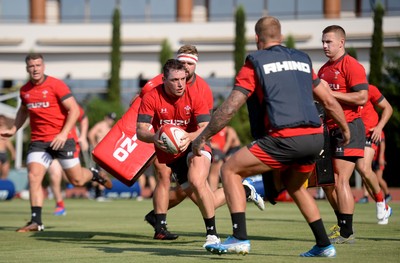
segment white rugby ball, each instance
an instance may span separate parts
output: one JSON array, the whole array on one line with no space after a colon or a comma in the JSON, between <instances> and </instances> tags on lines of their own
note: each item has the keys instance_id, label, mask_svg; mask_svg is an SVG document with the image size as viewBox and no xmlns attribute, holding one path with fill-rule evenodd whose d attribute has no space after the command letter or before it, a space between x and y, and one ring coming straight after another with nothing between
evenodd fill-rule
<instances>
[{"instance_id":1,"label":"white rugby ball","mask_svg":"<svg viewBox=\"0 0 400 263\"><path fill-rule=\"evenodd\" d=\"M174 154L178 154L180 151L179 145L180 147L181 138L185 135L185 131L177 126L170 124L164 124L160 129L159 135L159 139L163 141L164 146L166 146L168 152Z\"/></svg>"}]
</instances>

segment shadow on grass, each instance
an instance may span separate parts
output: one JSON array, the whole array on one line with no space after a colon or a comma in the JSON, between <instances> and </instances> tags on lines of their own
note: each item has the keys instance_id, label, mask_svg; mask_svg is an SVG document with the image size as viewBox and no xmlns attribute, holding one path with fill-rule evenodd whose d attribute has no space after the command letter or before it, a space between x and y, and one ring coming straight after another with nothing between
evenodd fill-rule
<instances>
[{"instance_id":1,"label":"shadow on grass","mask_svg":"<svg viewBox=\"0 0 400 263\"><path fill-rule=\"evenodd\" d=\"M78 243L84 248L95 249L104 253L119 254L127 252L136 252L165 257L169 256L186 258L200 258L204 261L204 256L210 256L216 260L240 260L240 258L234 259L227 257L221 257L208 253L202 246L204 233L197 232L191 233L177 233L181 236L176 240L171 241L163 240L154 240L152 236L148 236L135 234L129 234L110 232L94 232L72 231L45 231L41 232L33 232L31 237L41 241L67 244L74 243ZM200 237L193 240L194 235Z\"/></svg>"},{"instance_id":2,"label":"shadow on grass","mask_svg":"<svg viewBox=\"0 0 400 263\"><path fill-rule=\"evenodd\" d=\"M203 261L206 259L205 256L210 256L210 259L228 261L237 260L241 260L241 258L235 258L224 256L219 256L211 254L201 247L193 249L192 246L184 248L184 246L174 247L173 246L167 247L158 245L153 247L141 247L136 244L130 248L125 248L93 247L87 247L97 249L106 253L115 253L117 254L129 252L139 252L152 255L153 256L160 256L164 258L169 256L171 257L175 257L190 258L192 261L195 257L200 259Z\"/></svg>"},{"instance_id":3,"label":"shadow on grass","mask_svg":"<svg viewBox=\"0 0 400 263\"><path fill-rule=\"evenodd\" d=\"M32 236L33 237L39 240L53 242L63 243L67 242L94 243L106 243L110 244L117 243L131 243L149 245L159 242L159 240L154 240L151 236L134 234L130 234L110 232L103 232L71 231L44 231L42 232L34 232ZM167 243L172 241L162 241ZM175 241L174 243L180 243Z\"/></svg>"}]
</instances>

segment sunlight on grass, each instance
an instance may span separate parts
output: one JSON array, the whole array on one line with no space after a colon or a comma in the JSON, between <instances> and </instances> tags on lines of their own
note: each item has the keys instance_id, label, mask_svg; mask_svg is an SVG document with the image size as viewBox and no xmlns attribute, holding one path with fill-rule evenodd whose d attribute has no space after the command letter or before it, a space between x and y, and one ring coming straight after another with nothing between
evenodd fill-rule
<instances>
[{"instance_id":1,"label":"sunlight on grass","mask_svg":"<svg viewBox=\"0 0 400 263\"><path fill-rule=\"evenodd\" d=\"M44 232L30 233L16 233L15 229L25 224L29 219L29 202L16 199L11 201L0 202L0 262L78 262L161 262L165 263L196 262L215 260L229 261L234 260L249 262L305 262L305 259L299 258L299 254L311 248L314 244L312 233L294 203L279 203L274 206L267 204L265 212L259 211L252 203L248 203L247 214L247 228L252 247L250 254L244 257L233 255L218 256L210 254L202 248L205 238L204 224L199 211L190 200L186 200L181 204L170 211L167 218L169 229L181 236L175 241L165 241L153 240L153 230L144 220L144 215L153 208L151 200L138 201L134 200L114 200L110 202L99 202L81 199L66 199L67 216L53 217L54 201L46 199L42 217L46 228ZM389 225L381 226L376 224L374 203L368 204L357 204L354 219L356 238L356 245L337 245L337 262L400 262L400 203L392 203L393 213ZM217 229L223 241L231 232L231 222L228 210L225 205L216 211ZM335 216L326 200L317 202L327 229L336 222ZM328 259L312 259L316 262Z\"/></svg>"}]
</instances>

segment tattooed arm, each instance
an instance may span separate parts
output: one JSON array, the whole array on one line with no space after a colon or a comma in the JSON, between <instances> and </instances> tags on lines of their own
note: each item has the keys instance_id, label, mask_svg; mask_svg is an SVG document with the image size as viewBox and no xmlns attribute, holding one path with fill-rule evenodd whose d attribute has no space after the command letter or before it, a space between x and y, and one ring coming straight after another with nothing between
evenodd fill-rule
<instances>
[{"instance_id":1,"label":"tattooed arm","mask_svg":"<svg viewBox=\"0 0 400 263\"><path fill-rule=\"evenodd\" d=\"M205 142L211 138L214 135L219 132L222 128L226 126L239 109L247 100L247 96L242 92L234 89L229 96L218 108L214 113L208 125L202 132L192 143L192 152L196 155L200 155L200 149L204 146Z\"/></svg>"}]
</instances>

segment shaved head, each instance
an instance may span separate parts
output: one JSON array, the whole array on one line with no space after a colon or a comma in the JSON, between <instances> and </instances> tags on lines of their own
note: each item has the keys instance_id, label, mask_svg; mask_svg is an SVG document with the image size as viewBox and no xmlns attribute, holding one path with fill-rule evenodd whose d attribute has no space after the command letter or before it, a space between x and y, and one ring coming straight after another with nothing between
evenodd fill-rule
<instances>
[{"instance_id":1,"label":"shaved head","mask_svg":"<svg viewBox=\"0 0 400 263\"><path fill-rule=\"evenodd\" d=\"M281 39L281 25L278 19L274 17L268 16L264 17L263 17L258 20L255 26L255 32L259 39L259 41L266 43L267 42L276 41L280 41Z\"/></svg>"}]
</instances>

